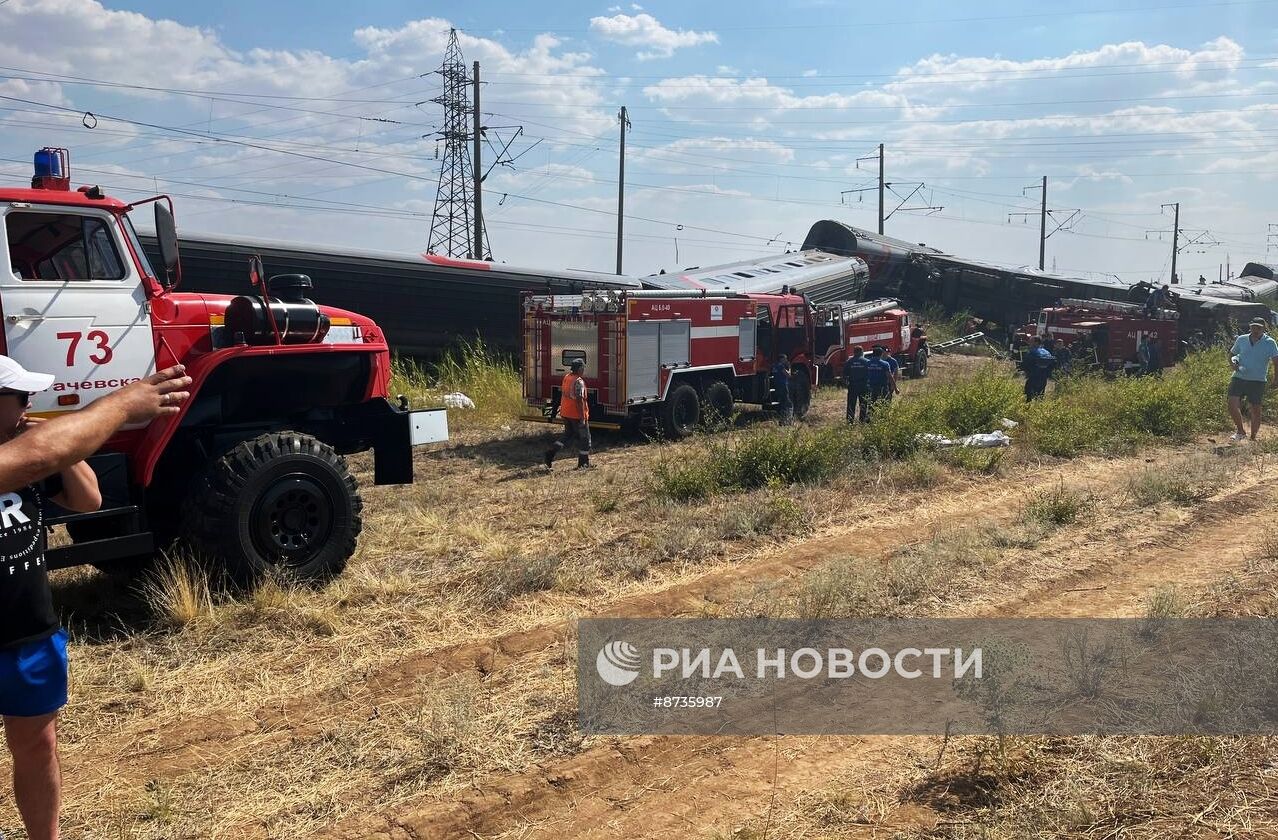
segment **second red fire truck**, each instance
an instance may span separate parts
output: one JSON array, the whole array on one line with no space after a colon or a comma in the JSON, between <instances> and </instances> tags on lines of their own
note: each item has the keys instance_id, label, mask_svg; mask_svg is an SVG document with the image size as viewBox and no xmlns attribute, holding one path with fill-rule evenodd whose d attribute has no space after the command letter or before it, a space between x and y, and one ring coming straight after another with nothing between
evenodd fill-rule
<instances>
[{"instance_id":1,"label":"second red fire truck","mask_svg":"<svg viewBox=\"0 0 1278 840\"><path fill-rule=\"evenodd\" d=\"M604 290L569 296L526 294L523 303L523 391L529 420L553 421L559 404L561 380L574 360L583 360L593 426L657 426L671 439L692 433L707 412L727 419L738 402L776 409L781 402L771 372L782 354L787 357L791 373L791 393L796 416L803 417L810 405L812 389L818 384L818 368L813 353L816 310L802 294L747 294L728 291Z\"/></svg>"},{"instance_id":2,"label":"second red fire truck","mask_svg":"<svg viewBox=\"0 0 1278 840\"><path fill-rule=\"evenodd\" d=\"M886 298L863 302L837 303L819 308L816 332L818 356L830 382L839 376L843 365L858 346L868 353L877 345L881 345L899 362L904 373L916 378L927 376L930 351L925 332L912 314L895 299Z\"/></svg>"}]
</instances>

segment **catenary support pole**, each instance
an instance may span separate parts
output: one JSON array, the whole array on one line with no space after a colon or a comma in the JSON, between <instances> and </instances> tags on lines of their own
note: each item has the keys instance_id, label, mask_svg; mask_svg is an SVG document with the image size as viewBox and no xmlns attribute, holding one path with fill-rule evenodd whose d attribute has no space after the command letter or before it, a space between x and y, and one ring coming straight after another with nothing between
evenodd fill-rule
<instances>
[{"instance_id":1,"label":"catenary support pole","mask_svg":"<svg viewBox=\"0 0 1278 840\"><path fill-rule=\"evenodd\" d=\"M481 138L482 132L480 102L480 63L476 60L473 64L473 130L473 207L473 259L484 260L485 254L483 232L482 195L483 169L481 163Z\"/></svg>"}]
</instances>

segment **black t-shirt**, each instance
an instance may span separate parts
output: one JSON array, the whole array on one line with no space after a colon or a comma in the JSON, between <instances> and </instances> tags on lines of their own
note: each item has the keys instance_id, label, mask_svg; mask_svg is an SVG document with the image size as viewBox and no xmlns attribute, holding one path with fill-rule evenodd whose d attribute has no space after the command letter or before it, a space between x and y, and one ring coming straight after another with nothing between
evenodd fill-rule
<instances>
[{"instance_id":1,"label":"black t-shirt","mask_svg":"<svg viewBox=\"0 0 1278 840\"><path fill-rule=\"evenodd\" d=\"M45 557L46 542L44 521L49 503L42 488L32 485L18 491L0 493L0 648L12 647L46 638L57 630L59 623L53 608Z\"/></svg>"}]
</instances>

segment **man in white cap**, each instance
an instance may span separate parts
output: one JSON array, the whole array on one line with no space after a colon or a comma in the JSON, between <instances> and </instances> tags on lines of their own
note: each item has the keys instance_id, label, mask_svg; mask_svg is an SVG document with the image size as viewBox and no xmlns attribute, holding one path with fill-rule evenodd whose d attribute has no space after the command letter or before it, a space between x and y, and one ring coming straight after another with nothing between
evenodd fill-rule
<instances>
[{"instance_id":1,"label":"man in white cap","mask_svg":"<svg viewBox=\"0 0 1278 840\"><path fill-rule=\"evenodd\" d=\"M56 746L56 718L67 697L66 637L54 612L45 563L45 518L49 502L74 511L93 511L102 504L94 472L84 461L126 423L144 423L164 414L176 413L187 398L191 380L178 365L134 383L79 410L44 421L27 415L32 394L48 389L55 379L52 375L30 372L8 356L0 356L0 713L13 763L15 800L30 840L57 840L61 782Z\"/></svg>"},{"instance_id":2,"label":"man in white cap","mask_svg":"<svg viewBox=\"0 0 1278 840\"><path fill-rule=\"evenodd\" d=\"M1270 371L1271 364L1278 371L1278 344L1268 333L1268 324L1263 318L1255 318L1250 321L1248 334L1239 335L1231 349L1231 365L1233 372L1227 393L1229 412L1236 428L1231 438L1234 442L1247 440L1248 436L1244 429L1241 401L1244 397L1248 400L1250 425L1250 440L1256 441L1261 424L1263 399L1267 388L1271 386Z\"/></svg>"}]
</instances>

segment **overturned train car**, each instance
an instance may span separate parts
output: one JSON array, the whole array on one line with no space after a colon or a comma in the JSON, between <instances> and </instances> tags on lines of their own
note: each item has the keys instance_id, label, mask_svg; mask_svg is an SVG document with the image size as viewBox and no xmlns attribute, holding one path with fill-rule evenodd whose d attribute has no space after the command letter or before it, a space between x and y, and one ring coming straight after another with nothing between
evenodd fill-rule
<instances>
[{"instance_id":1,"label":"overturned train car","mask_svg":"<svg viewBox=\"0 0 1278 840\"><path fill-rule=\"evenodd\" d=\"M969 311L994 337L1010 340L1016 328L1035 319L1039 311L1064 299L1085 299L1142 304L1152 288L1148 283L1127 284L1115 279L1074 278L1026 268L1010 268L945 254L937 249L871 233L836 221L826 220L815 223L801 247L865 259L870 269L869 294L896 297L912 307L938 305L950 312ZM1175 285L1173 302L1180 315L1181 337L1205 339L1239 329L1250 319L1258 316L1271 320L1274 313L1258 298L1268 293L1260 277L1227 287L1222 284ZM1217 294L1229 287L1231 294Z\"/></svg>"}]
</instances>

